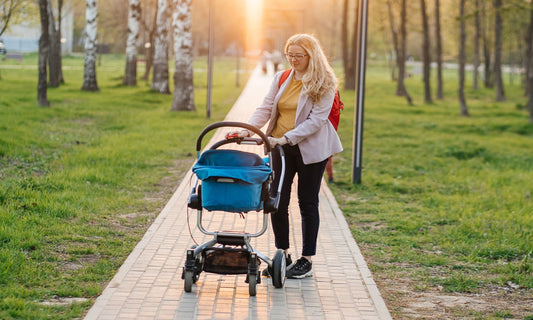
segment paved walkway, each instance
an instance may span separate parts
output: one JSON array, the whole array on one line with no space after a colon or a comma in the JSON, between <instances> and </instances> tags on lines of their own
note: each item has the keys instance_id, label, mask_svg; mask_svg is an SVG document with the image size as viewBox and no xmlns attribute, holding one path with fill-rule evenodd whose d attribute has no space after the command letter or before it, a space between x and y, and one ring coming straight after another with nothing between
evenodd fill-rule
<instances>
[{"instance_id":1,"label":"paved walkway","mask_svg":"<svg viewBox=\"0 0 533 320\"><path fill-rule=\"evenodd\" d=\"M270 278L262 278L255 297L250 297L244 275L220 275L203 272L190 293L184 292L181 271L185 261L185 251L196 241L201 244L213 238L198 231L196 227L196 210L187 210L187 201L191 186L191 172L189 171L176 191L152 225L89 311L85 319L311 319L392 319L362 255L350 232L343 215L325 182L320 194L321 224L318 239L317 255L313 260L314 277L298 280L287 279L283 288L275 289ZM264 76L258 67L253 73L243 92L225 120L245 122L266 93L273 76ZM203 216L205 228L212 230L252 231L262 224L261 214L248 213L245 221L238 214L205 212ZM290 207L291 227L291 251L295 257L301 253L301 233L297 201L294 197ZM252 247L272 258L275 250L271 226L263 236L253 239ZM212 141L219 141L230 128L221 128L215 134ZM192 232L192 238L187 223L188 214ZM265 263L259 268L264 269Z\"/></svg>"}]
</instances>

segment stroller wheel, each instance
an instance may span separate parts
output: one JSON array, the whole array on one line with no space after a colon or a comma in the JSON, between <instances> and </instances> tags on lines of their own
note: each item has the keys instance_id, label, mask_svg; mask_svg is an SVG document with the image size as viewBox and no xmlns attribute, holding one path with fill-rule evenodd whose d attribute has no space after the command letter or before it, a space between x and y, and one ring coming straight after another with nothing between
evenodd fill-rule
<instances>
[{"instance_id":1,"label":"stroller wheel","mask_svg":"<svg viewBox=\"0 0 533 320\"><path fill-rule=\"evenodd\" d=\"M249 291L249 295L252 296L256 296L257 288L257 275L253 275L249 274L248 277Z\"/></svg>"},{"instance_id":2,"label":"stroller wheel","mask_svg":"<svg viewBox=\"0 0 533 320\"><path fill-rule=\"evenodd\" d=\"M257 257L256 253L251 253L250 256L249 260L247 278L249 286L249 295L252 296L256 296L257 288L258 277L259 275L257 264Z\"/></svg>"},{"instance_id":3,"label":"stroller wheel","mask_svg":"<svg viewBox=\"0 0 533 320\"><path fill-rule=\"evenodd\" d=\"M187 292L191 292L192 288L193 281L194 277L194 272L190 271L185 271L184 276L184 291Z\"/></svg>"},{"instance_id":4,"label":"stroller wheel","mask_svg":"<svg viewBox=\"0 0 533 320\"><path fill-rule=\"evenodd\" d=\"M199 277L199 273L201 272L201 266L202 268L201 262L199 258L195 258L194 250L197 246L193 246L187 250L187 256L185 265L183 269L182 275L182 279L184 279L184 292L191 292L193 283L196 283Z\"/></svg>"},{"instance_id":5,"label":"stroller wheel","mask_svg":"<svg viewBox=\"0 0 533 320\"><path fill-rule=\"evenodd\" d=\"M283 250L279 249L278 249L275 254L273 259L272 266L272 282L275 288L281 288L284 286L286 269L286 259Z\"/></svg>"}]
</instances>

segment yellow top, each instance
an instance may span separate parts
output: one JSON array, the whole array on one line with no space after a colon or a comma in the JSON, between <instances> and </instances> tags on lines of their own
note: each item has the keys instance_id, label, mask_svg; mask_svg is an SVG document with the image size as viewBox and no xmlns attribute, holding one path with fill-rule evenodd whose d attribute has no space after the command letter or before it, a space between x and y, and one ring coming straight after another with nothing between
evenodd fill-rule
<instances>
[{"instance_id":1,"label":"yellow top","mask_svg":"<svg viewBox=\"0 0 533 320\"><path fill-rule=\"evenodd\" d=\"M291 79L291 81L278 102L278 116L275 127L272 132L272 136L276 138L281 138L287 132L294 129L296 112L299 98L303 86L301 80L297 80Z\"/></svg>"}]
</instances>

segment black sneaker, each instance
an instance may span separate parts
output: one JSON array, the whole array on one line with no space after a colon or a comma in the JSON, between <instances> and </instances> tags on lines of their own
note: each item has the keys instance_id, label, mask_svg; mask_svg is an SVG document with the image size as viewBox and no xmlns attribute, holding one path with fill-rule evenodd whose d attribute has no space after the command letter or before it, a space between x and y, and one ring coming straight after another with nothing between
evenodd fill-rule
<instances>
[{"instance_id":1,"label":"black sneaker","mask_svg":"<svg viewBox=\"0 0 533 320\"><path fill-rule=\"evenodd\" d=\"M291 267L292 269L293 264L291 256L291 254L287 254L289 255L286 258L286 270L289 270ZM266 267L262 272L262 276L269 277L271 277L270 267Z\"/></svg>"},{"instance_id":2,"label":"black sneaker","mask_svg":"<svg viewBox=\"0 0 533 320\"><path fill-rule=\"evenodd\" d=\"M301 258L297 260L293 267L289 270L287 270L286 274L287 278L292 279L301 279L303 278L312 276L312 264L310 261L303 257L301 257Z\"/></svg>"}]
</instances>

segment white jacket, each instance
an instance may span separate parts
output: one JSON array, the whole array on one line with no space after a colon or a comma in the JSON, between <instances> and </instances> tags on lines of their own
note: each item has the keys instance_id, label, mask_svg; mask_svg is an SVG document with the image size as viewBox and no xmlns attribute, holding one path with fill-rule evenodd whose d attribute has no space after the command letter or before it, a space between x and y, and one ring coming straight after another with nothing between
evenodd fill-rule
<instances>
[{"instance_id":1,"label":"white jacket","mask_svg":"<svg viewBox=\"0 0 533 320\"><path fill-rule=\"evenodd\" d=\"M340 140L335 129L328 119L334 99L334 91L327 95L323 96L319 104L315 104L303 91L300 95L297 108L295 122L295 128L285 134L292 146L298 144L304 164L310 164L320 162L343 150ZM277 103L294 75L293 69L286 81L278 89L279 81L283 71L277 73L274 78L269 91L265 97L262 104L257 108L249 120L248 123L261 129L269 120L270 122L265 133L268 137L273 130L278 116Z\"/></svg>"}]
</instances>

